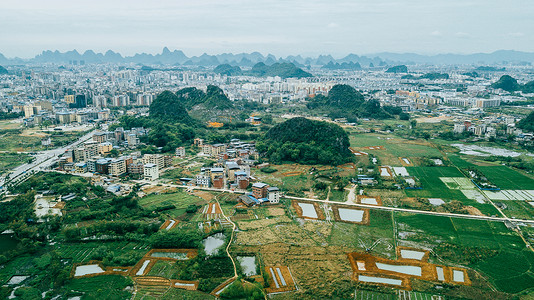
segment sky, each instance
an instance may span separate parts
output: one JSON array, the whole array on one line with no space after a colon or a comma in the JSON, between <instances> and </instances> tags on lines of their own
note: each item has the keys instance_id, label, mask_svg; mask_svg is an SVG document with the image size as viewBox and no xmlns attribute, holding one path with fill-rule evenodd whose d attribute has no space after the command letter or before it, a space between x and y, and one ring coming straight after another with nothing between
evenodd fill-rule
<instances>
[{"instance_id":1,"label":"sky","mask_svg":"<svg viewBox=\"0 0 534 300\"><path fill-rule=\"evenodd\" d=\"M127 56L137 53L161 53L163 47L182 50L188 55L252 52L269 53L279 56L295 55L314 56L327 53L339 58L350 53L362 55L382 52L430 54L450 53L465 54L482 52L487 53L502 49L534 52L534 0L341 0L188 0L0 0L0 52L7 57L31 58L44 50L66 51L76 49L80 52L91 49L97 52L104 52L110 49Z\"/></svg>"}]
</instances>

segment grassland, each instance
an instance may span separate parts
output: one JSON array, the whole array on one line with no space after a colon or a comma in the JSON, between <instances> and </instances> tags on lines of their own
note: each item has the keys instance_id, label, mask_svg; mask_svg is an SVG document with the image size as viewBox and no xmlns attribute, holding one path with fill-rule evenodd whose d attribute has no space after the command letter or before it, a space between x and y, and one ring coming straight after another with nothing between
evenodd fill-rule
<instances>
[{"instance_id":1,"label":"grassland","mask_svg":"<svg viewBox=\"0 0 534 300\"><path fill-rule=\"evenodd\" d=\"M351 146L361 151L376 155L380 160L382 164L396 166L400 166L402 165L398 157L422 157L437 156L441 157L441 153L429 143L425 141L403 139L392 135L370 134L354 134L349 137ZM361 147L368 147L370 146L384 146L385 149L381 150L377 150L361 149Z\"/></svg>"},{"instance_id":2,"label":"grassland","mask_svg":"<svg viewBox=\"0 0 534 300\"><path fill-rule=\"evenodd\" d=\"M441 180L440 177L465 177L457 168L451 167L406 167L409 174L416 177L421 183L423 190L406 190L406 195L410 197L440 198L450 200L468 200L460 190L449 189Z\"/></svg>"},{"instance_id":3,"label":"grassland","mask_svg":"<svg viewBox=\"0 0 534 300\"><path fill-rule=\"evenodd\" d=\"M27 154L13 152L9 152L7 153L0 153L0 174L2 174L18 166L28 162L30 158Z\"/></svg>"},{"instance_id":4,"label":"grassland","mask_svg":"<svg viewBox=\"0 0 534 300\"><path fill-rule=\"evenodd\" d=\"M491 182L501 189L510 189L514 190L529 189L534 189L534 179L510 168L505 166L494 166L488 167L479 166L476 168L485 175L488 179Z\"/></svg>"},{"instance_id":5,"label":"grassland","mask_svg":"<svg viewBox=\"0 0 534 300\"><path fill-rule=\"evenodd\" d=\"M116 275L103 275L105 276L100 276L88 278L72 279L65 287L65 289L70 290L69 294L72 296L78 295L85 299L103 299L104 296L107 299L127 299L131 297L131 292L125 289L128 287L133 287L133 282L129 278Z\"/></svg>"},{"instance_id":6,"label":"grassland","mask_svg":"<svg viewBox=\"0 0 534 300\"><path fill-rule=\"evenodd\" d=\"M198 196L191 195L186 192L182 190L180 190L171 193L153 194L144 197L139 200L139 204L145 209L154 210L159 207L163 207L169 205L174 205L175 209L165 210L165 212L169 217L176 218L186 213L186 209L189 205L194 204L202 205L207 202Z\"/></svg>"}]
</instances>

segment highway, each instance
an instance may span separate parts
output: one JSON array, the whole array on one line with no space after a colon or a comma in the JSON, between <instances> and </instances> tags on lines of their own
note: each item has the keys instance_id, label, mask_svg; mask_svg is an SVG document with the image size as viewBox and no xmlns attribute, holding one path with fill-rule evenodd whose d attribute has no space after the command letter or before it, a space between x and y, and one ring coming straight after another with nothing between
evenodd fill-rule
<instances>
[{"instance_id":1,"label":"highway","mask_svg":"<svg viewBox=\"0 0 534 300\"><path fill-rule=\"evenodd\" d=\"M78 145L92 138L92 137L96 130L94 130L81 137L77 140L69 145L49 150L42 151L36 152L38 154L32 155L34 158L33 162L24 164L19 166L15 168L5 177L0 178L0 187L3 187L6 182L15 182L22 178L27 174L33 171L38 171L42 169L45 169L51 166L61 154L63 154L67 149L76 147Z\"/></svg>"}]
</instances>

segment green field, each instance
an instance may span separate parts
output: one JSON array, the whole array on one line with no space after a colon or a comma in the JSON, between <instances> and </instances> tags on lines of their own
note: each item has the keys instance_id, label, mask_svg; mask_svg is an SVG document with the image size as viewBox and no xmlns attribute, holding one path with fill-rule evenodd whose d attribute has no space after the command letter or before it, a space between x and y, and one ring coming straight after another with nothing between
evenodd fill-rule
<instances>
[{"instance_id":1,"label":"green field","mask_svg":"<svg viewBox=\"0 0 534 300\"><path fill-rule=\"evenodd\" d=\"M8 152L10 153L0 153L0 174L2 174L9 171L14 168L18 166L28 162L30 158L27 154L12 152Z\"/></svg>"},{"instance_id":2,"label":"green field","mask_svg":"<svg viewBox=\"0 0 534 300\"><path fill-rule=\"evenodd\" d=\"M173 205L177 208L169 210L165 210L164 212L173 218L178 217L186 213L186 209L189 205L194 204L202 205L206 203L206 201L196 196L188 194L188 193L182 190L178 190L177 192L170 193L156 194L152 194L139 199L139 203L143 208L151 210L168 205Z\"/></svg>"},{"instance_id":3,"label":"green field","mask_svg":"<svg viewBox=\"0 0 534 300\"><path fill-rule=\"evenodd\" d=\"M427 247L433 247L441 243L448 243L473 249L480 248L498 250L497 255L487 258L468 266L482 272L498 289L504 292L515 293L533 288L534 278L534 253L526 248L524 243L517 234L507 229L503 223L464 219L399 213L396 217L399 229L404 236L403 240L418 243ZM453 265L457 263L456 260L448 262Z\"/></svg>"},{"instance_id":4,"label":"green field","mask_svg":"<svg viewBox=\"0 0 534 300\"><path fill-rule=\"evenodd\" d=\"M483 167L479 166L476 168L485 175L488 179L491 182L501 189L510 189L514 190L529 189L534 189L534 179L520 173L508 167L504 166L499 166Z\"/></svg>"},{"instance_id":5,"label":"green field","mask_svg":"<svg viewBox=\"0 0 534 300\"><path fill-rule=\"evenodd\" d=\"M88 278L73 279L64 287L68 290L70 290L72 295L83 295L83 299L106 299L129 299L132 293L124 289L129 286L133 287L133 281L129 278L116 275L105 275Z\"/></svg>"},{"instance_id":6,"label":"green field","mask_svg":"<svg viewBox=\"0 0 534 300\"><path fill-rule=\"evenodd\" d=\"M334 222L332 228L331 234L328 238L329 244L349 247L363 251L370 247L379 240L382 240L373 248L373 252L381 256L391 257L395 256L395 248L390 246L394 244L393 222L389 211L370 210L370 225L359 225L341 222Z\"/></svg>"},{"instance_id":7,"label":"green field","mask_svg":"<svg viewBox=\"0 0 534 300\"><path fill-rule=\"evenodd\" d=\"M459 190L450 189L441 181L440 177L465 177L457 168L451 167L406 167L409 174L416 177L421 183L423 190L406 190L406 195L410 197L439 198L446 200L458 200L462 201L467 199L463 193Z\"/></svg>"}]
</instances>

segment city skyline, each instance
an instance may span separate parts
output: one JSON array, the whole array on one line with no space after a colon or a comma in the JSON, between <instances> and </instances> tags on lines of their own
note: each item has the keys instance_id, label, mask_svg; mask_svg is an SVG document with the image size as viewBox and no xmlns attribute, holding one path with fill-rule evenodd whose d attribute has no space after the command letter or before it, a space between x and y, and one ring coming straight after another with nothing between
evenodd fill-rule
<instances>
[{"instance_id":1,"label":"city skyline","mask_svg":"<svg viewBox=\"0 0 534 300\"><path fill-rule=\"evenodd\" d=\"M0 3L0 26L5 29L0 33L3 44L0 48L0 52L7 57L31 58L44 50L58 50L62 52L76 49L81 53L89 49L99 52L104 52L110 49L127 56L142 52L159 54L163 47L182 50L189 56L230 52L236 53L257 51L263 54L271 53L277 56L330 54L339 57L352 53L366 55L382 52L413 53L428 55L447 53L463 54L478 53L487 53L503 49L534 52L534 28L531 14L534 10L534 3L520 0L511 5L498 1L424 1L417 0L405 1L341 1L334 4L323 1L296 1L289 3L278 1L262 1L251 3L238 0L221 3L216 1L203 1L199 3L188 3L181 1L160 1L147 3L142 1L130 1L127 6L116 1L93 1L89 3L71 3L63 0L45 1L24 1L20 2L8 0Z\"/></svg>"}]
</instances>

